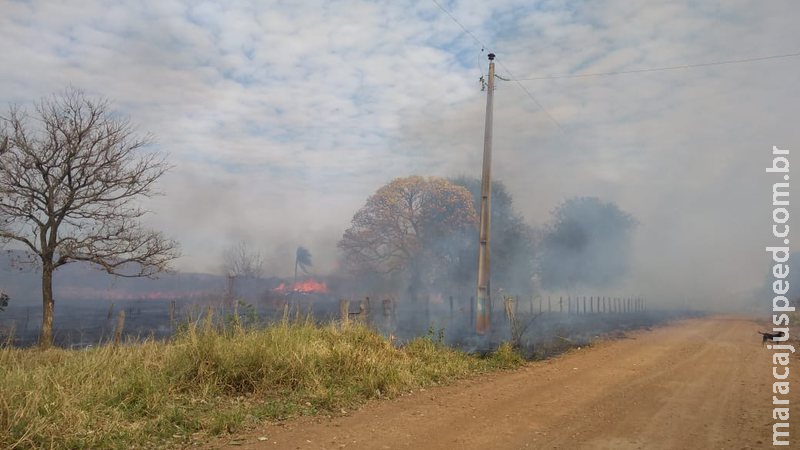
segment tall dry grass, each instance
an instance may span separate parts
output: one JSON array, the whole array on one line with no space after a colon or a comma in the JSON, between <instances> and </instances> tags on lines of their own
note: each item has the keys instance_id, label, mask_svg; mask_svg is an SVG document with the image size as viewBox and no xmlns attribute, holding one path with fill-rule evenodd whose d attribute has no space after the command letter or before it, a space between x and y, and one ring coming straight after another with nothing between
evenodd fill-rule
<instances>
[{"instance_id":1,"label":"tall dry grass","mask_svg":"<svg viewBox=\"0 0 800 450\"><path fill-rule=\"evenodd\" d=\"M0 348L0 448L163 448L196 442L259 422L321 412L335 412L358 404L370 398L394 396L403 391L495 369L518 367L523 360L506 345L489 358L480 358L449 349L428 338L415 340L402 348L394 348L384 337L362 326L318 326L309 321L286 321L265 329L247 329L237 324L224 331L212 326L210 319L200 326L189 326L170 342L143 341L115 347L110 345L84 350Z\"/></svg>"}]
</instances>

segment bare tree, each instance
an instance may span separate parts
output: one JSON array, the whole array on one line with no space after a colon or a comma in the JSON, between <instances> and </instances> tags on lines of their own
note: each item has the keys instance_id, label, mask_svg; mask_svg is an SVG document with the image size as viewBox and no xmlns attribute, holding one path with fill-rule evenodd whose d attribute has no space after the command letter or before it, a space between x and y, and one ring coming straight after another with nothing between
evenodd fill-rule
<instances>
[{"instance_id":1,"label":"bare tree","mask_svg":"<svg viewBox=\"0 0 800 450\"><path fill-rule=\"evenodd\" d=\"M225 251L223 255L223 269L228 277L253 278L261 278L263 271L263 258L258 250L253 250L245 241L241 241Z\"/></svg>"},{"instance_id":2,"label":"bare tree","mask_svg":"<svg viewBox=\"0 0 800 450\"><path fill-rule=\"evenodd\" d=\"M148 211L137 205L136 200L155 195L154 184L169 168L163 157L143 151L150 139L138 135L128 121L112 113L106 100L91 99L80 90L69 88L62 93L45 98L36 104L33 114L12 105L7 116L0 118L0 142L4 142L5 151L0 156L0 240L18 242L34 254L41 265L43 313L40 344L44 348L51 346L54 302L52 284L54 269L71 262L82 261L94 264L112 274L128 277L149 277L167 269L169 263L178 256L178 244L159 233L143 228L139 221Z\"/></svg>"}]
</instances>

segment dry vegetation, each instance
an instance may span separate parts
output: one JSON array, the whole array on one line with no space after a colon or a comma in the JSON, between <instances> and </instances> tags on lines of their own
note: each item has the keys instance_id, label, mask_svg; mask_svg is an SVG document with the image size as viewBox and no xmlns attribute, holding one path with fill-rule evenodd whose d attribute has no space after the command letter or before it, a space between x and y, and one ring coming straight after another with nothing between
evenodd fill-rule
<instances>
[{"instance_id":1,"label":"dry vegetation","mask_svg":"<svg viewBox=\"0 0 800 450\"><path fill-rule=\"evenodd\" d=\"M265 329L246 329L238 324L221 331L206 320L205 324L188 327L170 342L147 341L115 347L111 345L84 350L0 348L0 448L149 448L188 445L265 420L278 420L297 415L339 411L375 397L390 397L407 390L500 368L513 368L523 363L520 357L506 344L490 357L480 358L449 349L429 338L416 339L398 350L376 332L361 326L318 326L309 321L286 321Z\"/></svg>"}]
</instances>

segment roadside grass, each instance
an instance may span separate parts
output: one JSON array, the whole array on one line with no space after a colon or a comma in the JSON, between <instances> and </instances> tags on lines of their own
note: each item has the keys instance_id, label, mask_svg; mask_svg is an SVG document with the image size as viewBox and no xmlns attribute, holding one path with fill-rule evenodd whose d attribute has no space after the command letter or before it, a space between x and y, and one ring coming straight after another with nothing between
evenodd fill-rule
<instances>
[{"instance_id":1,"label":"roadside grass","mask_svg":"<svg viewBox=\"0 0 800 450\"><path fill-rule=\"evenodd\" d=\"M337 412L376 397L392 397L410 389L432 385L498 369L516 368L524 361L508 344L486 357L478 357L448 348L428 337L417 339L397 349L386 338L363 326L316 325L309 320L284 321L264 329L246 328L237 323L226 329L217 328L207 319L204 324L188 326L170 342L146 341L117 346L107 345L84 350L0 348L0 448L18 449L39 448L170 448L199 442L267 420L279 420L294 416Z\"/></svg>"}]
</instances>

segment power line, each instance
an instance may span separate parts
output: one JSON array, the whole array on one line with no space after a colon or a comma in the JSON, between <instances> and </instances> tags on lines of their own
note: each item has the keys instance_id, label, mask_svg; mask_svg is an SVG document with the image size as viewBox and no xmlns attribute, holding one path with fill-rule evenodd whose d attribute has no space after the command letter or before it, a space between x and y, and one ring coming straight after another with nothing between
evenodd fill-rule
<instances>
[{"instance_id":1,"label":"power line","mask_svg":"<svg viewBox=\"0 0 800 450\"><path fill-rule=\"evenodd\" d=\"M486 45L470 31L462 24L458 20L457 18L446 9L436 0L431 0L436 6L448 16L467 34L478 44L482 46L484 49L488 49L488 46Z\"/></svg>"},{"instance_id":2,"label":"power line","mask_svg":"<svg viewBox=\"0 0 800 450\"><path fill-rule=\"evenodd\" d=\"M558 128L562 133L565 131L561 125L547 110L532 94L520 81L516 79L509 69L503 64L501 60L498 60L498 63L503 69L511 78L527 95L547 116Z\"/></svg>"},{"instance_id":3,"label":"power line","mask_svg":"<svg viewBox=\"0 0 800 450\"><path fill-rule=\"evenodd\" d=\"M659 67L607 72L584 73L578 74L560 74L526 78L515 79L514 81L528 81L558 79L581 78L597 77L639 73L674 70L713 66L754 62L774 59L778 59L796 57L800 57L800 52L796 53L784 54L749 58L718 61L702 63Z\"/></svg>"},{"instance_id":4,"label":"power line","mask_svg":"<svg viewBox=\"0 0 800 450\"><path fill-rule=\"evenodd\" d=\"M563 133L564 130L562 126L544 107L522 83L514 77L510 70L499 60L498 63L508 74L511 78L526 94L547 116ZM436 0L430 0L442 11L468 35L473 39L476 44L481 45L482 50L490 50L489 47L467 28L451 13L446 9Z\"/></svg>"}]
</instances>

